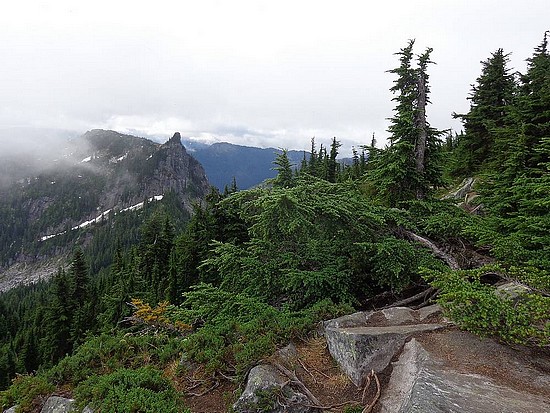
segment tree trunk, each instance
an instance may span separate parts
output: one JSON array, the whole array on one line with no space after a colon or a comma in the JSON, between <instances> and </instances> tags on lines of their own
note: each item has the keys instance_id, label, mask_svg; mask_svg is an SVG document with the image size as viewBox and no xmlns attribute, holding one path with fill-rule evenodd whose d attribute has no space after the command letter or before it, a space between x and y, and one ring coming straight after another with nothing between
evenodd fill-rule
<instances>
[{"instance_id":1,"label":"tree trunk","mask_svg":"<svg viewBox=\"0 0 550 413\"><path fill-rule=\"evenodd\" d=\"M418 135L415 150L415 157L416 171L418 175L423 176L425 171L425 155L427 138L428 130L427 132L426 112L425 110L427 102L426 80L424 72L421 71L418 81L418 92L417 107L416 124L418 131ZM422 185L418 187L416 195L418 199L425 199L425 193Z\"/></svg>"}]
</instances>

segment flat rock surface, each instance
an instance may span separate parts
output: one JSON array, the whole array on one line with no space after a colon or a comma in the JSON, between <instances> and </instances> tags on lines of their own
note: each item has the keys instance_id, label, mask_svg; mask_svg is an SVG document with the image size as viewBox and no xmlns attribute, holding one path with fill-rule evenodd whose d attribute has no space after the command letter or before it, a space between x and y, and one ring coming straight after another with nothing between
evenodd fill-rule
<instances>
[{"instance_id":1,"label":"flat rock surface","mask_svg":"<svg viewBox=\"0 0 550 413\"><path fill-rule=\"evenodd\" d=\"M453 369L461 373L482 375L500 385L520 391L524 391L545 396L550 400L550 349L545 350L537 348L521 346L512 346L501 344L490 338L480 338L468 332L462 331L457 328L453 328L443 331L438 331L428 334L418 335L417 340L434 359L438 359Z\"/></svg>"},{"instance_id":2,"label":"flat rock surface","mask_svg":"<svg viewBox=\"0 0 550 413\"><path fill-rule=\"evenodd\" d=\"M489 339L480 339L468 333L455 330L427 334L407 343L398 360L392 363L392 372L377 409L378 413L432 412L437 413L484 413L488 412L511 413L550 413L550 370L547 370L550 360L543 354L531 349L513 349Z\"/></svg>"},{"instance_id":3,"label":"flat rock surface","mask_svg":"<svg viewBox=\"0 0 550 413\"><path fill-rule=\"evenodd\" d=\"M340 328L336 330L341 334L347 334L367 336L376 336L392 334L403 335L407 335L413 333L417 333L436 330L446 327L445 325L437 324L412 324L410 325L384 326L378 327L356 327Z\"/></svg>"},{"instance_id":4,"label":"flat rock surface","mask_svg":"<svg viewBox=\"0 0 550 413\"><path fill-rule=\"evenodd\" d=\"M429 320L436 321L441 311L439 306L431 306L422 311L414 310L404 307L396 307L372 312L356 313L325 322L325 336L330 354L355 385L361 386L367 375L373 370L378 373L386 369L393 357L400 352L406 340L412 335L444 328L448 325L435 323L423 323L419 320Z\"/></svg>"}]
</instances>

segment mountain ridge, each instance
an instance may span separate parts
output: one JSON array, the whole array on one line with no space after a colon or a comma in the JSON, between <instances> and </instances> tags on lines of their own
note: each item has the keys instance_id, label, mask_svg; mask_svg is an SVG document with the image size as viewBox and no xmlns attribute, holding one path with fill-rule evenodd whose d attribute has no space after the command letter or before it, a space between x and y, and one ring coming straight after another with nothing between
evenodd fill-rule
<instances>
[{"instance_id":1,"label":"mountain ridge","mask_svg":"<svg viewBox=\"0 0 550 413\"><path fill-rule=\"evenodd\" d=\"M28 169L25 177L14 180L3 190L4 196L0 203L0 291L12 286L11 278L24 279L24 285L48 277L33 264L44 260L57 262L56 257L67 255L70 244L89 244L94 234L94 228L112 220L119 213L141 209L145 203L161 203L166 194L172 194L167 201L180 209L180 214L190 216L194 202L200 202L211 189L201 164L189 154L181 142L181 135L177 133L163 145L146 139L104 130L95 129L87 132L81 137L63 142L66 146L53 148L50 154L58 152L63 154L56 159L50 158L50 164ZM20 263L15 275L7 270ZM46 272L52 274L51 268Z\"/></svg>"}]
</instances>

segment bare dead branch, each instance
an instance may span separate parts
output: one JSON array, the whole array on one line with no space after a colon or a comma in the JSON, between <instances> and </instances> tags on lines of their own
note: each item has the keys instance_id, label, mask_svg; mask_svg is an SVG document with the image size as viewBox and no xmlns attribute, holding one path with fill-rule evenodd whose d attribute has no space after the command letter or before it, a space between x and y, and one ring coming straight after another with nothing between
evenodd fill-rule
<instances>
[{"instance_id":1,"label":"bare dead branch","mask_svg":"<svg viewBox=\"0 0 550 413\"><path fill-rule=\"evenodd\" d=\"M436 291L434 287L429 287L429 288L415 295L405 299L396 302L389 305L383 308L387 308L400 306L404 306L424 298L432 293Z\"/></svg>"},{"instance_id":2,"label":"bare dead branch","mask_svg":"<svg viewBox=\"0 0 550 413\"><path fill-rule=\"evenodd\" d=\"M320 402L302 382L298 378L295 373L289 370L280 364L278 363L274 363L275 367L281 371L285 375L290 379L291 379L293 383L297 385L306 396L314 403L315 407L323 405Z\"/></svg>"},{"instance_id":3,"label":"bare dead branch","mask_svg":"<svg viewBox=\"0 0 550 413\"><path fill-rule=\"evenodd\" d=\"M444 252L439 248L431 241L419 235L407 230L402 229L402 233L408 238L421 244L431 250L434 255L438 258L446 262L449 267L454 270L459 270L460 266L454 257Z\"/></svg>"},{"instance_id":4,"label":"bare dead branch","mask_svg":"<svg viewBox=\"0 0 550 413\"><path fill-rule=\"evenodd\" d=\"M381 392L381 388L380 383L378 377L374 371L375 370L371 370L370 376L371 374L374 378L377 386L377 390L372 402L363 409L362 413L371 413L378 400L380 397Z\"/></svg>"},{"instance_id":5,"label":"bare dead branch","mask_svg":"<svg viewBox=\"0 0 550 413\"><path fill-rule=\"evenodd\" d=\"M214 384L214 385L200 393L193 393L189 392L185 394L188 396L197 397L201 397L205 395L216 388L220 385L220 382L218 381L217 380Z\"/></svg>"}]
</instances>

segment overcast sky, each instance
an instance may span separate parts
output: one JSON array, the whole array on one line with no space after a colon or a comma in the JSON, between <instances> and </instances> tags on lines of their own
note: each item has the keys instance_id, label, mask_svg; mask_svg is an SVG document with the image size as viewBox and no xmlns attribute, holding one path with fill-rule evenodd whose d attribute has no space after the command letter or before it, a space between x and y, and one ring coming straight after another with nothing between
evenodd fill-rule
<instances>
[{"instance_id":1,"label":"overcast sky","mask_svg":"<svg viewBox=\"0 0 550 413\"><path fill-rule=\"evenodd\" d=\"M108 128L123 132L167 137L175 131L196 139L295 149L308 148L313 135L320 144L336 136L347 147L369 143L373 132L382 143L393 107L389 90L395 77L386 71L399 65L395 54L411 37L416 39L415 52L419 54L427 47L433 47L432 60L436 62L429 70L432 93L428 118L433 127L460 129L461 124L451 118L451 113L468 111L467 96L481 69L480 63L499 47L511 53L511 67L524 72L525 62L550 26L549 0L375 1L230 0L130 1L20 0L2 2L0 9L0 128L24 126L72 129L84 132L92 128Z\"/></svg>"}]
</instances>

